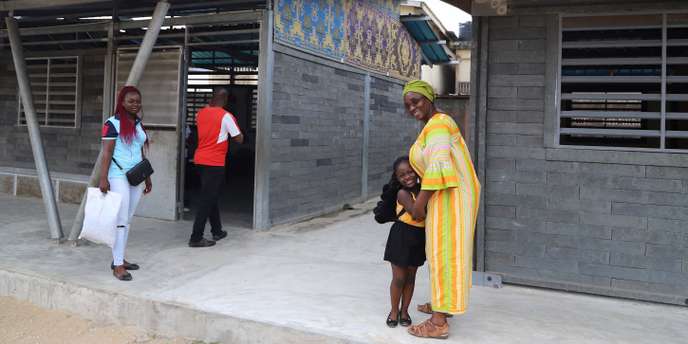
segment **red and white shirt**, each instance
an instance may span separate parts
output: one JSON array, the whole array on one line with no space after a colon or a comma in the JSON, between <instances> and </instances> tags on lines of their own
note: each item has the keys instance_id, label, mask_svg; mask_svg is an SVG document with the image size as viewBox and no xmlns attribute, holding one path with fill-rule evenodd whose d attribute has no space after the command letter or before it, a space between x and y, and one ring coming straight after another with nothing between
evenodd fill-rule
<instances>
[{"instance_id":1,"label":"red and white shirt","mask_svg":"<svg viewBox=\"0 0 688 344\"><path fill-rule=\"evenodd\" d=\"M207 106L198 112L196 119L198 134L198 146L195 152L194 159L194 163L198 165L215 166L224 166L228 147L228 141L229 137L235 137L241 134L235 117L221 107L215 107Z\"/></svg>"}]
</instances>

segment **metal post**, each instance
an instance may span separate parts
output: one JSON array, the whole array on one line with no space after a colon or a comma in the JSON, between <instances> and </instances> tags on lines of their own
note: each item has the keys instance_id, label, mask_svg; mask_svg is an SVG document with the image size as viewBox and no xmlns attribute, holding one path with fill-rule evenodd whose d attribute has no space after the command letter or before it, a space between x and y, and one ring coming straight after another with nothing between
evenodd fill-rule
<instances>
[{"instance_id":1,"label":"metal post","mask_svg":"<svg viewBox=\"0 0 688 344\"><path fill-rule=\"evenodd\" d=\"M63 235L55 197L46 161L38 122L33 104L33 97L24 59L22 44L16 21L13 17L6 17L5 20L8 32L10 44L22 102L26 119L29 135L41 190L50 230L51 239L62 239Z\"/></svg>"},{"instance_id":2,"label":"metal post","mask_svg":"<svg viewBox=\"0 0 688 344\"><path fill-rule=\"evenodd\" d=\"M166 0L162 0L157 4L152 18L127 80L126 85L137 85L142 75L148 60L151 54L156 41L165 16L170 6ZM83 225L86 196L84 195L78 212L76 216L69 236L69 240L76 240L80 233ZM102 160L102 149L97 158L92 172L89 179L89 186L96 186L99 180L101 160ZM114 30L113 33L113 39L108 41L108 49L114 41ZM114 71L111 76L114 78ZM114 44L111 48L114 50ZM107 111L111 111L111 107ZM112 101L110 100L112 107Z\"/></svg>"},{"instance_id":3,"label":"metal post","mask_svg":"<svg viewBox=\"0 0 688 344\"><path fill-rule=\"evenodd\" d=\"M113 14L113 22L110 23L108 29L108 38L107 51L104 66L103 103L102 111L104 119L107 118L114 108L114 94L113 90L114 82L114 58L116 39L116 16ZM76 217L67 240L72 241L77 240L80 234L83 223L86 200L86 194L84 194ZM94 186L98 185L102 155L102 150L100 150L93 169L89 178L88 186Z\"/></svg>"},{"instance_id":4,"label":"metal post","mask_svg":"<svg viewBox=\"0 0 688 344\"><path fill-rule=\"evenodd\" d=\"M114 97L115 95L114 89L115 83L115 59L114 57L116 52L118 24L115 18L108 28L108 37L107 50L104 65L103 98L102 111L103 119L107 118L113 110L115 105Z\"/></svg>"},{"instance_id":5,"label":"metal post","mask_svg":"<svg viewBox=\"0 0 688 344\"><path fill-rule=\"evenodd\" d=\"M179 118L178 126L180 134L179 137L179 159L177 185L179 185L177 196L177 207L176 218L183 218L184 212L184 207L185 189L184 184L186 172L186 159L187 151L186 147L187 127L186 122L188 117L187 98L188 80L189 70L191 63L191 50L189 46L189 28L187 25L184 30L184 36L183 57L182 70L180 74L180 95L179 99L181 116Z\"/></svg>"},{"instance_id":6,"label":"metal post","mask_svg":"<svg viewBox=\"0 0 688 344\"><path fill-rule=\"evenodd\" d=\"M366 73L364 79L364 96L363 123L363 130L362 137L363 135L362 150L362 164L361 187L361 197L363 201L367 201L368 191L368 182L369 160L368 158L369 152L370 105L370 96L371 78L370 73Z\"/></svg>"},{"instance_id":7,"label":"metal post","mask_svg":"<svg viewBox=\"0 0 688 344\"><path fill-rule=\"evenodd\" d=\"M667 14L662 14L662 54L661 77L661 84L660 117L660 149L666 149L666 113L667 113L666 109L667 77L667 41L668 37L667 28Z\"/></svg>"},{"instance_id":8,"label":"metal post","mask_svg":"<svg viewBox=\"0 0 688 344\"><path fill-rule=\"evenodd\" d=\"M484 272L486 268L485 209L485 197L488 186L486 180L486 137L487 95L488 57L489 53L488 46L488 39L489 27L487 17L475 17L472 25L473 43L471 51L471 84L470 109L471 123L475 124L473 139L474 143L472 149L477 167L478 177L483 186L480 196L480 206L475 235L475 271Z\"/></svg>"},{"instance_id":9,"label":"metal post","mask_svg":"<svg viewBox=\"0 0 688 344\"><path fill-rule=\"evenodd\" d=\"M155 9L154 13L138 52L132 67L125 85L137 85L142 75L151 54L167 12L169 10L170 4L165 0L158 2Z\"/></svg>"},{"instance_id":10,"label":"metal post","mask_svg":"<svg viewBox=\"0 0 688 344\"><path fill-rule=\"evenodd\" d=\"M68 239L69 241L73 241L77 240L80 234L82 229L85 212L86 194L84 194L78 211L69 234ZM93 169L89 178L88 185L89 187L93 187L98 185L100 172L100 167L102 159L102 148L98 155Z\"/></svg>"},{"instance_id":11,"label":"metal post","mask_svg":"<svg viewBox=\"0 0 688 344\"><path fill-rule=\"evenodd\" d=\"M254 189L254 202L253 225L254 229L268 229L271 224L269 212L271 145L273 74L274 61L273 40L273 15L271 10L265 10L260 24L259 69L256 141Z\"/></svg>"}]
</instances>

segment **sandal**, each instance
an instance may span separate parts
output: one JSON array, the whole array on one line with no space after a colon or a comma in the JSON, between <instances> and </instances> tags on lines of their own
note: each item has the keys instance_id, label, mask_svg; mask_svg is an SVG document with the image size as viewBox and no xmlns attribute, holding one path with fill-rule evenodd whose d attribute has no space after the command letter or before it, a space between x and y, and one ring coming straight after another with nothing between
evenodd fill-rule
<instances>
[{"instance_id":1,"label":"sandal","mask_svg":"<svg viewBox=\"0 0 688 344\"><path fill-rule=\"evenodd\" d=\"M391 316L391 312L390 312L386 320L386 323L388 327L393 328L397 326L399 322L399 317L398 315L397 319L392 319Z\"/></svg>"},{"instance_id":2,"label":"sandal","mask_svg":"<svg viewBox=\"0 0 688 344\"><path fill-rule=\"evenodd\" d=\"M441 326L435 324L429 319L417 325L414 325L408 328L408 333L414 336L423 338L446 339L449 337L449 327L447 322Z\"/></svg>"},{"instance_id":3,"label":"sandal","mask_svg":"<svg viewBox=\"0 0 688 344\"><path fill-rule=\"evenodd\" d=\"M417 305L417 310L420 312L431 315L433 312L430 301L428 303ZM451 314L445 314L446 318L450 318L454 316Z\"/></svg>"},{"instance_id":4,"label":"sandal","mask_svg":"<svg viewBox=\"0 0 688 344\"><path fill-rule=\"evenodd\" d=\"M412 324L412 320L411 320L410 316L407 318L401 317L401 315L400 314L399 323L400 325L404 327L407 327L411 325Z\"/></svg>"}]
</instances>

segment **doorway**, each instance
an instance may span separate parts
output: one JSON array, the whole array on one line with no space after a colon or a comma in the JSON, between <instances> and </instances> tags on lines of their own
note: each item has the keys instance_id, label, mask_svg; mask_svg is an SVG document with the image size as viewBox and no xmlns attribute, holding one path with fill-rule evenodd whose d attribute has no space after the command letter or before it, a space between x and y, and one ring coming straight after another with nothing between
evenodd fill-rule
<instances>
[{"instance_id":1,"label":"doorway","mask_svg":"<svg viewBox=\"0 0 688 344\"><path fill-rule=\"evenodd\" d=\"M229 91L229 101L225 109L234 115L245 138L243 145L230 141L226 161L226 182L220 198L219 205L223 225L230 227L253 228L253 218L255 161L259 41L259 23L248 23L236 25L218 25L188 28L186 87L185 97L184 139L185 153L183 159L183 206L182 219L193 220L200 191L200 176L193 162L193 157L197 143L196 114L210 102L214 88L223 87Z\"/></svg>"}]
</instances>

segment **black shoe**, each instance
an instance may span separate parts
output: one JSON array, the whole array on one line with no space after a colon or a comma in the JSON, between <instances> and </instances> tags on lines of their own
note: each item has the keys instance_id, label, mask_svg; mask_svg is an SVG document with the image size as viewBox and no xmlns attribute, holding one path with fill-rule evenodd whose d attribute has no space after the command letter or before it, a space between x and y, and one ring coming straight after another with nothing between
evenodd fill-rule
<instances>
[{"instance_id":1,"label":"black shoe","mask_svg":"<svg viewBox=\"0 0 688 344\"><path fill-rule=\"evenodd\" d=\"M193 248L206 247L214 246L215 245L215 241L205 239L205 238L200 239L202 240L196 241L198 242L189 241L188 246Z\"/></svg>"},{"instance_id":2,"label":"black shoe","mask_svg":"<svg viewBox=\"0 0 688 344\"><path fill-rule=\"evenodd\" d=\"M399 317L398 315L397 319L391 319L391 311L386 320L386 323L388 327L393 328L397 327L397 326L399 322Z\"/></svg>"},{"instance_id":3,"label":"black shoe","mask_svg":"<svg viewBox=\"0 0 688 344\"><path fill-rule=\"evenodd\" d=\"M126 273L119 276L118 276L114 270L113 271L113 276L117 278L118 280L125 281L130 281L132 280L132 276L130 273L126 272Z\"/></svg>"},{"instance_id":4,"label":"black shoe","mask_svg":"<svg viewBox=\"0 0 688 344\"><path fill-rule=\"evenodd\" d=\"M137 270L140 268L138 264L132 263L124 263L124 268L127 270ZM115 267L114 262L111 262L111 268L113 271Z\"/></svg>"},{"instance_id":5,"label":"black shoe","mask_svg":"<svg viewBox=\"0 0 688 344\"><path fill-rule=\"evenodd\" d=\"M227 237L228 233L227 231L221 230L219 234L213 234L212 237L214 241L218 241L226 237Z\"/></svg>"},{"instance_id":6,"label":"black shoe","mask_svg":"<svg viewBox=\"0 0 688 344\"><path fill-rule=\"evenodd\" d=\"M407 318L403 318L400 314L399 322L401 326L406 327L410 326L412 324L412 320L411 320L410 316Z\"/></svg>"}]
</instances>

